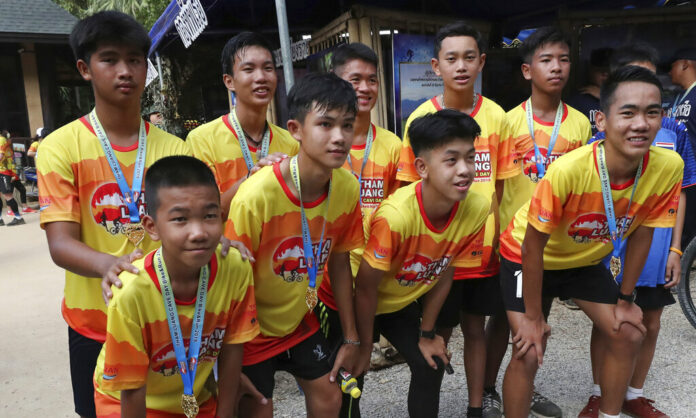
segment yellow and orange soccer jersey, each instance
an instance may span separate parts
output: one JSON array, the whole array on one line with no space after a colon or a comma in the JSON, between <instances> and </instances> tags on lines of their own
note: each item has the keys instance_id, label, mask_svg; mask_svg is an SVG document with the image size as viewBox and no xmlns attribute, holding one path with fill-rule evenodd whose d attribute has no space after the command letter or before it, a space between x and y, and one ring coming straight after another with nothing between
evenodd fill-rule
<instances>
[{"instance_id":1,"label":"yellow and orange soccer jersey","mask_svg":"<svg viewBox=\"0 0 696 418\"><path fill-rule=\"evenodd\" d=\"M558 159L559 164L552 164L543 179L538 183L530 203L522 206L501 238L501 256L511 261L521 264L521 247L528 224L543 233L551 234L544 250L544 268L548 270L559 270L597 264L613 250L602 196L600 180L595 159L597 142L577 149ZM674 226L681 188L684 163L676 152L652 146L643 161L643 171L638 183L630 208L630 213L626 213L633 187L633 180L621 185L612 185L612 194L618 226L626 220L627 229L623 237L627 237L640 226L665 228Z\"/></svg>"},{"instance_id":2,"label":"yellow and orange soccer jersey","mask_svg":"<svg viewBox=\"0 0 696 418\"><path fill-rule=\"evenodd\" d=\"M472 268L456 269L455 274L455 279L489 277L497 274L499 267L499 262L496 250L498 231L498 201L496 195L496 181L505 179L517 173L514 159L510 143L503 140L508 137L508 131L505 113L501 107L489 99L479 95L476 106L471 114L481 129L481 134L474 142L476 153L475 167L476 171L474 181L471 190L487 198L490 209L489 217L486 223L482 252L481 265ZM397 179L405 181L417 181L419 177L415 170L414 163L415 157L407 134L405 133L397 175ZM420 105L409 117L405 128L407 132L413 120L417 118L442 109L436 97Z\"/></svg>"},{"instance_id":3,"label":"yellow and orange soccer jersey","mask_svg":"<svg viewBox=\"0 0 696 418\"><path fill-rule=\"evenodd\" d=\"M530 135L526 115L526 101L507 112L507 120L509 131L509 136L505 142L510 142L510 147L516 160L515 170L505 183L503 195L500 205L500 227L503 231L518 209L532 197L536 183L532 179L537 177L535 164L533 160L534 154L534 143ZM592 134L590 122L587 117L575 109L563 103L563 116L557 139L549 159L552 162L559 157L587 143ZM541 154L546 158L548 151L548 147L553 128L553 122L545 122L533 116L534 137Z\"/></svg>"},{"instance_id":4,"label":"yellow and orange soccer jersey","mask_svg":"<svg viewBox=\"0 0 696 418\"><path fill-rule=\"evenodd\" d=\"M39 143L40 145L39 141L36 141L32 142L29 149L28 148L28 152L36 152L38 151Z\"/></svg>"},{"instance_id":5,"label":"yellow and orange soccer jersey","mask_svg":"<svg viewBox=\"0 0 696 418\"><path fill-rule=\"evenodd\" d=\"M183 384L175 356L159 281L153 263L153 251L133 264L141 271L136 275L126 272L120 275L123 285L122 289L114 289L114 296L108 308L107 337L98 358L94 374L97 410L99 417L120 417L120 391L146 386L146 403L149 410L181 414L181 396L183 392ZM204 403L212 396L205 385L224 344L242 344L254 338L259 332L254 296L252 268L248 262L242 260L239 252L232 249L226 257L221 257L219 246L209 262L210 273L200 351L194 385L194 394L199 403ZM195 308L195 298L188 301L175 300L185 347L189 344Z\"/></svg>"},{"instance_id":6,"label":"yellow and orange soccer jersey","mask_svg":"<svg viewBox=\"0 0 696 418\"><path fill-rule=\"evenodd\" d=\"M364 232L368 234L371 215L385 198L395 191L397 187L396 172L401 146L401 142L397 136L385 129L372 125L374 140L370 154L362 175L361 188L361 207ZM352 172L356 177L360 174L365 152L365 144L353 146L350 152L351 160L347 160L343 167ZM325 276L319 291L319 296L322 302L333 309L337 310L330 282L330 278L325 270ZM358 267L362 258L363 246L350 251L351 268L353 275L357 274Z\"/></svg>"},{"instance_id":7,"label":"yellow and orange soccer jersey","mask_svg":"<svg viewBox=\"0 0 696 418\"><path fill-rule=\"evenodd\" d=\"M248 172L238 137L229 119L229 113L211 122L202 125L191 131L187 137L187 142L191 146L194 156L207 164L214 174L221 193L227 191L234 183L247 176ZM280 152L292 156L298 153L299 143L285 130L269 122L270 132L269 154ZM258 162L257 149L248 143L254 163Z\"/></svg>"},{"instance_id":8,"label":"yellow and orange soccer jersey","mask_svg":"<svg viewBox=\"0 0 696 418\"><path fill-rule=\"evenodd\" d=\"M484 227L489 211L490 205L486 198L474 192L469 192L466 198L455 206L445 227L438 229L431 224L424 211L422 197L422 181L401 188L386 199L373 215L368 241L362 258L372 267L385 272L378 289L378 303L376 313L381 314L395 312L407 306L429 290L448 267L469 268L479 266L481 262L480 248L484 237Z\"/></svg>"},{"instance_id":9,"label":"yellow and orange soccer jersey","mask_svg":"<svg viewBox=\"0 0 696 418\"><path fill-rule=\"evenodd\" d=\"M122 233L123 225L130 222L127 207L101 146L87 118L83 117L66 125L55 131L42 142L42 151L37 160L39 199L41 210L40 220L42 227L51 222L75 222L80 224L80 240L93 249L119 257L132 252L135 248ZM62 308L63 315L68 325L81 334L98 341L104 341L106 329L106 307L104 303L99 279L84 277L66 270L65 296ZM147 123L146 168L156 161L169 155L192 155L189 146L183 141ZM137 143L127 148L112 146L127 181L131 184L137 151ZM146 211L146 195L143 191L138 197L138 206L141 217ZM153 250L157 245L146 235L140 247L145 251Z\"/></svg>"},{"instance_id":10,"label":"yellow and orange soccer jersey","mask_svg":"<svg viewBox=\"0 0 696 418\"><path fill-rule=\"evenodd\" d=\"M5 175L12 176L13 174L14 163L13 162L13 151L12 146L10 140L1 135L0 136L0 175Z\"/></svg>"},{"instance_id":11,"label":"yellow and orange soccer jersey","mask_svg":"<svg viewBox=\"0 0 696 418\"><path fill-rule=\"evenodd\" d=\"M302 238L300 204L283 177L279 163L259 171L244 182L232 201L225 236L242 242L250 249L255 258L254 269L255 291L261 334L252 342L245 344L244 365L255 364L288 349L309 336L318 329L318 322L305 303L305 296L308 285L308 278ZM317 289L321 284L324 268L332 252L347 252L363 245L364 239L360 209L358 200L359 190L357 179L347 170L340 168L332 172L332 189L330 199L325 194L315 201L304 204L315 253L319 253L316 283ZM317 252L327 203L328 207L325 228L324 241L321 249Z\"/></svg>"}]
</instances>

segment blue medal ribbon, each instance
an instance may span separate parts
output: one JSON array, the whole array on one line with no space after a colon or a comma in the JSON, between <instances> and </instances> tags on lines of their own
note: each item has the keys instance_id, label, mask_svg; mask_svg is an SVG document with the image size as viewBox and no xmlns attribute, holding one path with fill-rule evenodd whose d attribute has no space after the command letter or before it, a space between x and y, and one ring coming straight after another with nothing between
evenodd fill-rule
<instances>
[{"instance_id":1,"label":"blue medal ribbon","mask_svg":"<svg viewBox=\"0 0 696 418\"><path fill-rule=\"evenodd\" d=\"M547 156L545 157L541 154L540 149L536 142L534 134L534 127L532 103L531 104L531 96L527 101L525 106L528 128L534 147L535 159L535 163L537 170L537 176L539 180L544 176L550 160L552 151L559 134L561 124L563 115L563 102L559 103L556 114L552 131L547 150Z\"/></svg>"},{"instance_id":2,"label":"blue medal ribbon","mask_svg":"<svg viewBox=\"0 0 696 418\"><path fill-rule=\"evenodd\" d=\"M293 156L290 161L290 170L294 184L298 191L298 195L300 203L301 215L302 236L304 256L307 264L308 282L309 289L316 290L316 280L318 268L318 263L321 259L325 230L332 187L332 181L329 179L329 186L324 209L322 229L321 234L316 253L313 249L311 235L302 199L297 156Z\"/></svg>"},{"instance_id":3,"label":"blue medal ribbon","mask_svg":"<svg viewBox=\"0 0 696 418\"><path fill-rule=\"evenodd\" d=\"M599 173L606 218L613 246L612 256L620 260L621 248L623 237L628 228L627 227L628 218L631 204L640 178L642 173L643 163L643 159L641 158L634 180L630 197L625 216L621 222L620 229L617 226L609 176L604 153L604 140L596 146L596 161Z\"/></svg>"},{"instance_id":4,"label":"blue medal ribbon","mask_svg":"<svg viewBox=\"0 0 696 418\"><path fill-rule=\"evenodd\" d=\"M137 204L137 200L142 188L142 182L144 174L146 151L146 144L147 136L144 121L140 120L139 139L135 163L132 187L129 187L122 170L104 130L96 114L96 110L93 110L89 115L90 122L101 145L108 163L115 178L128 208L130 223L140 223L140 216Z\"/></svg>"},{"instance_id":5,"label":"blue medal ribbon","mask_svg":"<svg viewBox=\"0 0 696 418\"><path fill-rule=\"evenodd\" d=\"M348 164L350 167L351 173L357 177L359 182L360 188L360 203L362 207L362 177L364 169L368 161L371 150L376 132L375 126L371 123L367 136L365 146L364 154L359 174L353 170L352 162L350 152L348 153L347 160Z\"/></svg>"},{"instance_id":6,"label":"blue medal ribbon","mask_svg":"<svg viewBox=\"0 0 696 418\"><path fill-rule=\"evenodd\" d=\"M197 368L202 336L205 313L205 308L210 271L208 264L202 267L200 273L190 339L187 356L172 288L170 284L167 269L159 248L154 254L153 261L161 289L171 337L180 374L183 382L185 395L193 395L193 389Z\"/></svg>"},{"instance_id":7,"label":"blue medal ribbon","mask_svg":"<svg viewBox=\"0 0 696 418\"><path fill-rule=\"evenodd\" d=\"M246 135L237 117L235 108L228 115L228 119L232 125L239 141L245 163L249 172L255 165L246 139ZM267 124L261 143L260 149L257 153L257 158L262 159L268 155L270 143L270 128Z\"/></svg>"}]
</instances>

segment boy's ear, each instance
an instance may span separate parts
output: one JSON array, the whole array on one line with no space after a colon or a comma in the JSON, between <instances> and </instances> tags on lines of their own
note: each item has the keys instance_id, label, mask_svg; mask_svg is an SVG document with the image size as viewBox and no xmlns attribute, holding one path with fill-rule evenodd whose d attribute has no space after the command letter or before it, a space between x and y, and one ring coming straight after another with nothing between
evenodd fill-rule
<instances>
[{"instance_id":1,"label":"boy's ear","mask_svg":"<svg viewBox=\"0 0 696 418\"><path fill-rule=\"evenodd\" d=\"M524 78L529 81L532 79L531 73L531 69L530 64L526 63L522 63L521 67L521 71Z\"/></svg>"},{"instance_id":2,"label":"boy's ear","mask_svg":"<svg viewBox=\"0 0 696 418\"><path fill-rule=\"evenodd\" d=\"M79 59L76 64L78 70L83 79L87 81L91 81L91 75L89 66L84 60L80 59Z\"/></svg>"},{"instance_id":3,"label":"boy's ear","mask_svg":"<svg viewBox=\"0 0 696 418\"><path fill-rule=\"evenodd\" d=\"M423 157L418 157L414 160L414 164L417 172L422 179L427 179L428 177L428 166L426 162Z\"/></svg>"},{"instance_id":4,"label":"boy's ear","mask_svg":"<svg viewBox=\"0 0 696 418\"><path fill-rule=\"evenodd\" d=\"M303 138L302 137L302 125L298 120L294 119L291 119L287 121L287 129L290 134L298 141L301 142Z\"/></svg>"},{"instance_id":5,"label":"boy's ear","mask_svg":"<svg viewBox=\"0 0 696 418\"><path fill-rule=\"evenodd\" d=\"M437 76L441 76L441 74L439 68L439 60L436 58L431 58L431 65L432 69L435 73Z\"/></svg>"},{"instance_id":6,"label":"boy's ear","mask_svg":"<svg viewBox=\"0 0 696 418\"><path fill-rule=\"evenodd\" d=\"M229 74L223 74L223 82L226 87L229 91L235 91L235 85L233 76Z\"/></svg>"},{"instance_id":7,"label":"boy's ear","mask_svg":"<svg viewBox=\"0 0 696 418\"><path fill-rule=\"evenodd\" d=\"M603 111L598 111L595 115L595 121L596 127L598 131L605 131L606 125L606 116Z\"/></svg>"},{"instance_id":8,"label":"boy's ear","mask_svg":"<svg viewBox=\"0 0 696 418\"><path fill-rule=\"evenodd\" d=\"M153 241L158 241L160 240L155 223L154 219L149 215L145 215L141 221L145 230Z\"/></svg>"},{"instance_id":9,"label":"boy's ear","mask_svg":"<svg viewBox=\"0 0 696 418\"><path fill-rule=\"evenodd\" d=\"M478 70L479 74L483 69L485 65L487 55L485 53L481 53L480 56L480 64Z\"/></svg>"}]
</instances>

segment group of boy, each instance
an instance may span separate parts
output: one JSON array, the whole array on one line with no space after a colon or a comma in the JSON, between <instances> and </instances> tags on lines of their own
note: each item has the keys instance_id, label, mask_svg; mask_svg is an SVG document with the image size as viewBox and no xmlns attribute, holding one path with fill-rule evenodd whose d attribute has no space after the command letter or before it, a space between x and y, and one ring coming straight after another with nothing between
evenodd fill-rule
<instances>
[{"instance_id":1,"label":"group of boy","mask_svg":"<svg viewBox=\"0 0 696 418\"><path fill-rule=\"evenodd\" d=\"M308 416L361 416L357 400L341 393L335 380L346 371L360 377L368 370L373 341L381 332L405 358L411 373L407 410L412 417L437 417L442 376L451 366L447 343L455 326L460 325L465 338L464 358L469 396L468 416L501 416L501 399L494 387L512 329L514 351L502 385L506 417L527 416L530 408L552 417L561 410L532 389L537 367L541 364L549 328L546 323L552 296L573 298L594 323L603 348L597 358L601 397L596 415L618 416L645 327L631 295L655 227L672 227L678 215L683 163L677 154L650 147L661 122L661 88L652 72L630 65L612 74L602 89L597 123L607 138L589 147L590 121L560 100L570 69L570 44L557 29L539 28L522 46L522 74L532 85L532 97L508 113L473 89L486 60L480 33L463 22L447 25L437 33L432 68L444 81L444 92L421 105L407 121L404 141L370 121L379 90L378 59L364 44L343 45L334 52L332 74L309 74L289 91L287 131L267 121L266 113L278 84L271 48L260 35L244 32L231 39L222 51L223 83L238 99L233 111L192 131L185 142L142 120L139 114L150 38L130 16L106 11L79 21L70 37L79 72L95 89L95 111L55 131L43 142L38 159L41 216L54 262L67 270L63 315L68 323L72 381L76 412L82 416L273 416L274 372L282 369L293 375L304 392ZM628 237L621 286L599 260L611 252L611 236Z\"/></svg>"},{"instance_id":2,"label":"group of boy","mask_svg":"<svg viewBox=\"0 0 696 418\"><path fill-rule=\"evenodd\" d=\"M10 133L4 129L0 131L0 193L7 204L8 208L7 215L13 219L6 224L2 218L2 199L0 199L0 226L13 226L22 225L26 223L22 216L22 213L34 213L37 211L27 205L27 194L26 189L19 176L14 160L14 152L10 138ZM19 205L14 196L15 188L19 192L22 209L20 212Z\"/></svg>"}]
</instances>

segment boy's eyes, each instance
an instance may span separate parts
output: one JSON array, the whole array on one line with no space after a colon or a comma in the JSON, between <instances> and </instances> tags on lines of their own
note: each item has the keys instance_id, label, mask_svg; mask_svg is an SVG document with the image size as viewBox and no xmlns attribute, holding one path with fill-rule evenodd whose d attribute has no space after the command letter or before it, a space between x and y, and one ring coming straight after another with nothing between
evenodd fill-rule
<instances>
[{"instance_id":1,"label":"boy's eyes","mask_svg":"<svg viewBox=\"0 0 696 418\"><path fill-rule=\"evenodd\" d=\"M170 219L170 221L179 223L181 222L185 222L186 220L186 218L182 216L178 216L180 217L175 217Z\"/></svg>"}]
</instances>

